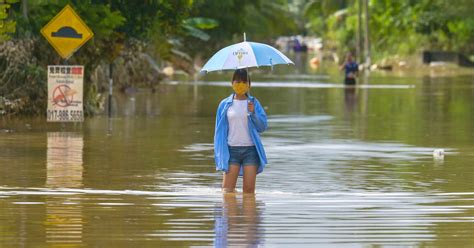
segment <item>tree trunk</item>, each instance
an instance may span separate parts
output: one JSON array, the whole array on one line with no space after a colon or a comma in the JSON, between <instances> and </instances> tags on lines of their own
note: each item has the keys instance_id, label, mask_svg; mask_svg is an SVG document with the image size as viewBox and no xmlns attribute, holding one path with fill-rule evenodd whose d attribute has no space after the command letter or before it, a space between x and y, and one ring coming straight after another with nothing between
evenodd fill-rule
<instances>
[{"instance_id":1,"label":"tree trunk","mask_svg":"<svg viewBox=\"0 0 474 248\"><path fill-rule=\"evenodd\" d=\"M23 16L27 21L28 19L28 0L22 0L22 8L21 6Z\"/></svg>"}]
</instances>

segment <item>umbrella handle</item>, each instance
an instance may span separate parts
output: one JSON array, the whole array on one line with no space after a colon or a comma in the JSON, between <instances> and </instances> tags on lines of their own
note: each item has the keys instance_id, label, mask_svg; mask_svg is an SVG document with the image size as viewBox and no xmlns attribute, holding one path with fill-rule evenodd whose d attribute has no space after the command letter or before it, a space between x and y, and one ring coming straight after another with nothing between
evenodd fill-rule
<instances>
[{"instance_id":1,"label":"umbrella handle","mask_svg":"<svg viewBox=\"0 0 474 248\"><path fill-rule=\"evenodd\" d=\"M250 94L250 83L251 85L250 79L248 67L245 68L245 69L247 73L246 72L247 76L247 81L249 84L248 94L249 92ZM245 34L244 32L244 36L245 38Z\"/></svg>"}]
</instances>

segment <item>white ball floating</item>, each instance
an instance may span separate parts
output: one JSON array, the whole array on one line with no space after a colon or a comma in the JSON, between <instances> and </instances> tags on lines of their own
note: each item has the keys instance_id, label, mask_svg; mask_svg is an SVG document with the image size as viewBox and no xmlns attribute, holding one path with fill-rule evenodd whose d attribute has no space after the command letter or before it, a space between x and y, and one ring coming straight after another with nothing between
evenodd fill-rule
<instances>
[{"instance_id":1,"label":"white ball floating","mask_svg":"<svg viewBox=\"0 0 474 248\"><path fill-rule=\"evenodd\" d=\"M433 151L433 155L434 159L436 159L440 160L444 159L444 149L436 149Z\"/></svg>"}]
</instances>

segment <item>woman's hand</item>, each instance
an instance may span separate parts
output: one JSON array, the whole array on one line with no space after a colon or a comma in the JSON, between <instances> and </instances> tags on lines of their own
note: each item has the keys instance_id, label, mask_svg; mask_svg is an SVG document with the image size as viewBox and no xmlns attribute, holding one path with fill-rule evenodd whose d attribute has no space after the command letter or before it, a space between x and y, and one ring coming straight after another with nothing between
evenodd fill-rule
<instances>
[{"instance_id":1,"label":"woman's hand","mask_svg":"<svg viewBox=\"0 0 474 248\"><path fill-rule=\"evenodd\" d=\"M249 100L248 101L248 110L250 113L254 113L255 107L253 101Z\"/></svg>"}]
</instances>

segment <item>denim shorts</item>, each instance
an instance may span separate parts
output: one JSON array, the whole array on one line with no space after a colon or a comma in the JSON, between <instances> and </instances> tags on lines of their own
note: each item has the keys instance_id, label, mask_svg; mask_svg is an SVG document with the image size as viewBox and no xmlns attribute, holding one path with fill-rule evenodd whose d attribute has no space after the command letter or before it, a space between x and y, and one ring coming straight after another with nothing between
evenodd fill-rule
<instances>
[{"instance_id":1,"label":"denim shorts","mask_svg":"<svg viewBox=\"0 0 474 248\"><path fill-rule=\"evenodd\" d=\"M246 166L248 165L259 166L260 162L259 158L258 153L255 146L229 146L230 159L229 160L229 165L233 165Z\"/></svg>"}]
</instances>

